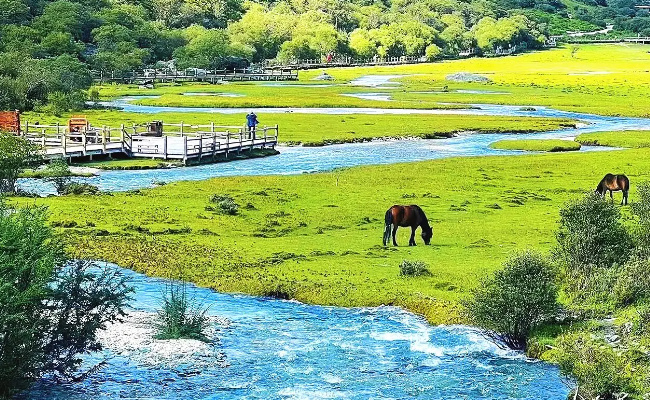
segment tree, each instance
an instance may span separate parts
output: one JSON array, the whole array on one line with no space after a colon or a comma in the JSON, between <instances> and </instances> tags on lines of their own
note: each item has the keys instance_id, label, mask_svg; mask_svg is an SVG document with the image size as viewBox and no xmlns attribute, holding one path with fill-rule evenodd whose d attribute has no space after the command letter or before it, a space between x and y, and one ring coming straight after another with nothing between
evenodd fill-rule
<instances>
[{"instance_id":1,"label":"tree","mask_svg":"<svg viewBox=\"0 0 650 400\"><path fill-rule=\"evenodd\" d=\"M556 235L557 243L555 254L569 272L579 272L589 266L608 268L615 264L623 264L629 256L633 245L630 235L622 224L620 212L616 206L595 194L590 194L577 201L570 203L560 210L560 227Z\"/></svg>"},{"instance_id":2,"label":"tree","mask_svg":"<svg viewBox=\"0 0 650 400\"><path fill-rule=\"evenodd\" d=\"M487 330L487 335L513 349L525 349L529 335L535 329L555 316L558 308L557 298L558 290L555 271L548 262L539 254L529 251L514 256L505 262L503 269L496 272L493 276L482 281L480 286L472 292L472 297L466 304L469 313L473 321L483 328Z\"/></svg>"},{"instance_id":3,"label":"tree","mask_svg":"<svg viewBox=\"0 0 650 400\"><path fill-rule=\"evenodd\" d=\"M122 315L130 291L124 278L115 270L91 270L89 263L80 261L67 265L62 243L46 224L47 217L44 208L9 210L4 203L0 203L0 267L0 397L8 397L45 374L51 374L59 378L68 378L80 365L79 354L100 349L95 332Z\"/></svg>"},{"instance_id":4,"label":"tree","mask_svg":"<svg viewBox=\"0 0 650 400\"><path fill-rule=\"evenodd\" d=\"M38 160L40 149L27 140L9 133L0 133L0 194L13 193L17 190L15 186L19 175L24 169Z\"/></svg>"},{"instance_id":5,"label":"tree","mask_svg":"<svg viewBox=\"0 0 650 400\"><path fill-rule=\"evenodd\" d=\"M229 56L248 57L252 55L252 50L245 53L246 49L236 48L230 45L229 37L227 31L220 29L206 29L197 25L193 25L185 30L184 35L188 39L188 43L183 47L179 48L174 52L174 56L177 60L177 66L181 68L187 68L192 67L208 69L221 68Z\"/></svg>"}]
</instances>

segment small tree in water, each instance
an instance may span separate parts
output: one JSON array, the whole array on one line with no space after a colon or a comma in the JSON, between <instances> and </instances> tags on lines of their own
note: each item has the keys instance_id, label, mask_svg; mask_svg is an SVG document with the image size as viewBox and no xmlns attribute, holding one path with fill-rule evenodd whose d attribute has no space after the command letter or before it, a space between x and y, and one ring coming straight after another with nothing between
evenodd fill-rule
<instances>
[{"instance_id":1,"label":"small tree in water","mask_svg":"<svg viewBox=\"0 0 650 400\"><path fill-rule=\"evenodd\" d=\"M72 376L80 365L79 354L97 350L101 347L95 333L122 315L130 291L124 279L117 272L108 270L92 270L89 262L76 262L69 264L63 251L63 246L45 223L46 217L44 209L10 210L0 202L0 398L9 397L35 380L46 375L64 379Z\"/></svg>"},{"instance_id":2,"label":"small tree in water","mask_svg":"<svg viewBox=\"0 0 650 400\"><path fill-rule=\"evenodd\" d=\"M467 309L473 321L478 325L487 330L485 334L512 349L525 349L529 334L536 328L556 315L558 308L557 298L558 290L555 271L541 255L529 251L517 255L506 261L502 270L498 271L491 277L484 280L479 288L475 289L472 298L466 304Z\"/></svg>"},{"instance_id":3,"label":"small tree in water","mask_svg":"<svg viewBox=\"0 0 650 400\"><path fill-rule=\"evenodd\" d=\"M40 149L27 140L9 133L0 132L0 194L7 193L14 193L16 189L15 186L19 175L24 169L40 160Z\"/></svg>"}]
</instances>

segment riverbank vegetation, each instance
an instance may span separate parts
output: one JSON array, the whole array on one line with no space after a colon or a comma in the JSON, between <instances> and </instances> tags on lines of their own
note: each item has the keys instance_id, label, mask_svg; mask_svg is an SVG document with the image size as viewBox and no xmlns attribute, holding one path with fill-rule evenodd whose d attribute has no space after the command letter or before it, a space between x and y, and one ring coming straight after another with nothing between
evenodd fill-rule
<instances>
[{"instance_id":1,"label":"riverbank vegetation","mask_svg":"<svg viewBox=\"0 0 650 400\"><path fill-rule=\"evenodd\" d=\"M494 149L507 150L535 151L542 152L554 152L575 151L580 150L581 145L575 141L568 140L552 139L526 140L521 140L502 140L491 143L490 147Z\"/></svg>"}]
</instances>

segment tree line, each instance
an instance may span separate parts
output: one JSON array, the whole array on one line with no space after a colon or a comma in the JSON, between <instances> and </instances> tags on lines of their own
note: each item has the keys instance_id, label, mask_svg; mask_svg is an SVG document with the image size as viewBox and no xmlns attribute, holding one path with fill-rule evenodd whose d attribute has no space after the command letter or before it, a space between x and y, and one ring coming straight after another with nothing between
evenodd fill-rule
<instances>
[{"instance_id":1,"label":"tree line","mask_svg":"<svg viewBox=\"0 0 650 400\"><path fill-rule=\"evenodd\" d=\"M576 17L558 0L283 0L279 1L207 0L133 0L128 2L107 0L0 0L0 108L59 112L83 107L87 89L92 82L90 70L119 73L147 67L170 67L170 59L178 69L192 67L210 69L236 65L238 60L253 62L276 58L282 61L320 58L333 54L363 58L407 56L425 56L431 60L473 49L478 54L488 55L515 46L519 49L540 47L558 19L548 17L562 11L564 21L571 17L589 26L614 21L624 29L645 29L644 11L634 11L635 18L619 18L634 9L633 4L618 0L610 7L577 2ZM595 16L595 7L603 10Z\"/></svg>"}]
</instances>

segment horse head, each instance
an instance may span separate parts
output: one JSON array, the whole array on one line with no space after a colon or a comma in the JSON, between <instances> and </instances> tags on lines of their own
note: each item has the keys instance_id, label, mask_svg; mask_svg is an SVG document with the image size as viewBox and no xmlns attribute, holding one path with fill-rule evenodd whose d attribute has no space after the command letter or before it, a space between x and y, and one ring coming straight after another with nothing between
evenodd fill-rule
<instances>
[{"instance_id":1,"label":"horse head","mask_svg":"<svg viewBox=\"0 0 650 400\"><path fill-rule=\"evenodd\" d=\"M430 245L430 242L433 235L433 231L431 227L427 228L428 229L423 228L422 231L421 236L423 240L426 245Z\"/></svg>"}]
</instances>

